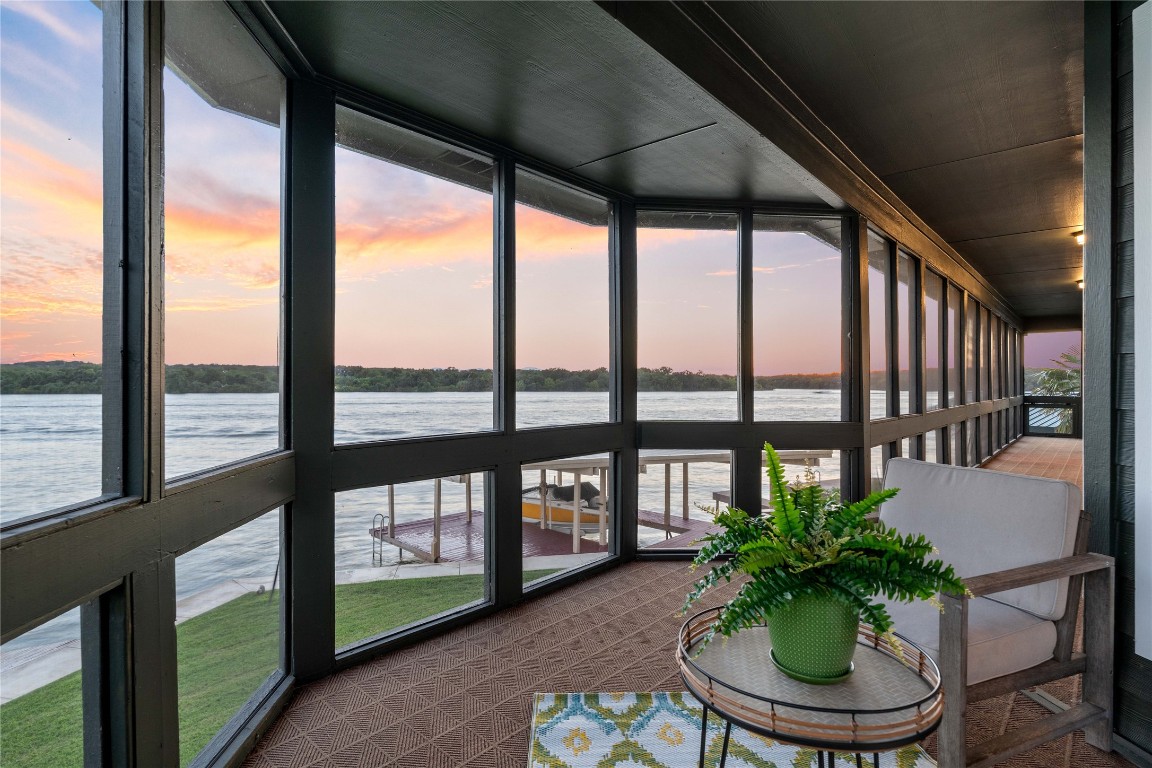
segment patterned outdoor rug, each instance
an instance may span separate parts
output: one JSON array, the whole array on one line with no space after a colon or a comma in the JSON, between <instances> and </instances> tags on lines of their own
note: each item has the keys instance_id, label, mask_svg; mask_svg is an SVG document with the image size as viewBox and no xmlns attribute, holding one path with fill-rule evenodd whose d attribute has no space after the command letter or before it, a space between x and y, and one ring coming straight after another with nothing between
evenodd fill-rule
<instances>
[{"instance_id":1,"label":"patterned outdoor rug","mask_svg":"<svg viewBox=\"0 0 1152 768\"><path fill-rule=\"evenodd\" d=\"M684 692L664 693L535 693L528 768L696 768L699 755L701 706L693 696ZM815 750L782 744L733 726L726 765L731 768L818 768ZM880 755L880 768L927 768L935 765L926 754L914 746ZM719 765L725 728L714 714L710 716L705 764L711 768ZM854 755L837 755L835 768L858 765ZM870 754L861 761L865 768L876 768Z\"/></svg>"}]
</instances>

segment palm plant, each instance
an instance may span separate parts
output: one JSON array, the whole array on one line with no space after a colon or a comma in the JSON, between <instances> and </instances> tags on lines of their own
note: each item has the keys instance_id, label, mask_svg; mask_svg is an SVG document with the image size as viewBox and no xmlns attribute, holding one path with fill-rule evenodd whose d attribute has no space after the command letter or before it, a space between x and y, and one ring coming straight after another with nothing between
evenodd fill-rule
<instances>
[{"instance_id":1,"label":"palm plant","mask_svg":"<svg viewBox=\"0 0 1152 768\"><path fill-rule=\"evenodd\" d=\"M880 634L891 636L892 620L878 596L908 602L918 598L935 602L938 591L962 594L966 588L951 566L931 557L935 548L922 534L903 535L870 515L886 500L895 496L899 489L880 490L859 501L842 505L838 492L824 489L811 476L790 486L777 452L766 442L766 469L773 508L771 514L753 515L732 506L716 514L715 521L723 529L708 535L692 567L705 565L728 553L732 556L715 564L711 571L694 585L686 600L685 609L719 583L742 573L748 577L736 596L722 608L705 642L718 633L727 636L743 628L764 625L774 612L802 596L823 596L847 605Z\"/></svg>"}]
</instances>

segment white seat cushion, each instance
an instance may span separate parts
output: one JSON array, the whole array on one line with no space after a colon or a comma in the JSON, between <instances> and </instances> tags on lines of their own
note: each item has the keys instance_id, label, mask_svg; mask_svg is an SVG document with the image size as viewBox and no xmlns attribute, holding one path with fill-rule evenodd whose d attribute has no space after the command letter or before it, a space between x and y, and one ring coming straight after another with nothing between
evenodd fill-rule
<instances>
[{"instance_id":1,"label":"white seat cushion","mask_svg":"<svg viewBox=\"0 0 1152 768\"><path fill-rule=\"evenodd\" d=\"M1026 669L1049 660L1053 655L1057 637L1054 623L1002 603L977 597L969 602L969 636L967 681L969 685ZM939 663L939 635L940 613L936 607L922 600L909 604L887 601L886 606L894 621L893 631L915 643Z\"/></svg>"},{"instance_id":2,"label":"white seat cushion","mask_svg":"<svg viewBox=\"0 0 1152 768\"><path fill-rule=\"evenodd\" d=\"M883 504L879 518L902 533L923 533L939 551L941 560L954 566L958 575L964 578L1065 557L1073 554L1082 496L1078 487L1062 481L894 458L886 466L885 488L900 488L899 495ZM1063 615L1067 603L1068 579L1061 579L994 594L991 599L1027 611L1045 619L1056 620Z\"/></svg>"}]
</instances>

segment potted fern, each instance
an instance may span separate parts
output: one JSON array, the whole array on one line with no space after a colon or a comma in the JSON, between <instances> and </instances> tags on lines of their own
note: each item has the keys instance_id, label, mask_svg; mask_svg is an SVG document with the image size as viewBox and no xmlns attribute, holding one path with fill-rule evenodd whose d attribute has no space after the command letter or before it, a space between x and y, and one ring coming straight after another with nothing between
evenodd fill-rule
<instances>
[{"instance_id":1,"label":"potted fern","mask_svg":"<svg viewBox=\"0 0 1152 768\"><path fill-rule=\"evenodd\" d=\"M705 642L718 634L727 636L746 627L767 625L771 640L773 662L787 675L810 683L832 683L850 676L859 621L863 621L898 647L892 635L892 621L879 597L909 602L917 598L934 601L938 592L963 593L966 588L950 566L931 558L935 548L923 535L903 535L868 515L899 489L880 490L855 503L841 504L838 492L822 488L809 469L805 478L789 485L780 458L770 444L765 444L766 470L773 510L757 516L731 506L717 513L714 520L723 530L707 535L692 567L709 564L726 553L732 556L715 564L709 574L695 584L685 603L686 609L719 583L740 574L748 577L736 596L721 609Z\"/></svg>"}]
</instances>

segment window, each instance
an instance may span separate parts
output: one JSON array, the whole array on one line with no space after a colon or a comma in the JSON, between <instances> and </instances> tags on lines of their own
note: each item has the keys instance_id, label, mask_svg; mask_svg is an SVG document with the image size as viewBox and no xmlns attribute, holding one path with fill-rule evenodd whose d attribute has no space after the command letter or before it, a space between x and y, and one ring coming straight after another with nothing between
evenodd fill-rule
<instances>
[{"instance_id":1,"label":"window","mask_svg":"<svg viewBox=\"0 0 1152 768\"><path fill-rule=\"evenodd\" d=\"M711 522L715 511L733 503L731 496L731 467L732 455L730 451L654 450L640 450L639 462L638 544L642 548L698 549L701 536L715 529Z\"/></svg>"},{"instance_id":2,"label":"window","mask_svg":"<svg viewBox=\"0 0 1152 768\"><path fill-rule=\"evenodd\" d=\"M472 472L392 485L341 492L336 495L335 571L335 605L336 649L342 649L410 625L481 603L488 598L484 561L486 544L484 516L488 513L488 472Z\"/></svg>"},{"instance_id":3,"label":"window","mask_svg":"<svg viewBox=\"0 0 1152 768\"><path fill-rule=\"evenodd\" d=\"M735 421L739 416L736 383L738 340L737 216L730 214L688 213L641 211L637 213L638 347L638 419Z\"/></svg>"},{"instance_id":4,"label":"window","mask_svg":"<svg viewBox=\"0 0 1152 768\"><path fill-rule=\"evenodd\" d=\"M609 203L530 173L518 171L516 185L516 390L517 427L528 427L610 421L609 392L611 293L610 227L613 209Z\"/></svg>"},{"instance_id":5,"label":"window","mask_svg":"<svg viewBox=\"0 0 1152 768\"><path fill-rule=\"evenodd\" d=\"M964 368L964 349L963 345L964 333L961 310L962 294L954 285L949 284L947 288L947 329L947 351L946 355L948 370L948 406L955 406L961 404L961 372Z\"/></svg>"},{"instance_id":6,"label":"window","mask_svg":"<svg viewBox=\"0 0 1152 768\"><path fill-rule=\"evenodd\" d=\"M610 494L611 460L608 454L555 459L523 465L521 510L523 579L527 588L537 585L556 574L566 572L611 556L612 517L616 506Z\"/></svg>"},{"instance_id":7,"label":"window","mask_svg":"<svg viewBox=\"0 0 1152 768\"><path fill-rule=\"evenodd\" d=\"M408 131L339 105L336 114L336 237L335 442L346 443L487 430L494 428L493 369L494 350L492 162L488 159Z\"/></svg>"},{"instance_id":8,"label":"window","mask_svg":"<svg viewBox=\"0 0 1152 768\"><path fill-rule=\"evenodd\" d=\"M977 401L977 385L978 335L979 314L980 306L969 298L965 311L965 329L964 348L965 370L965 403L971 403Z\"/></svg>"},{"instance_id":9,"label":"window","mask_svg":"<svg viewBox=\"0 0 1152 768\"><path fill-rule=\"evenodd\" d=\"M0 662L3 666L3 689L0 695L0 749L5 757L4 764L25 768L51 768L83 765L83 710L81 680L80 608L75 608L0 646Z\"/></svg>"},{"instance_id":10,"label":"window","mask_svg":"<svg viewBox=\"0 0 1152 768\"><path fill-rule=\"evenodd\" d=\"M841 420L841 369L843 300L837 288L842 281L841 220L757 215L753 217L753 270L755 419L761 421Z\"/></svg>"},{"instance_id":11,"label":"window","mask_svg":"<svg viewBox=\"0 0 1152 768\"><path fill-rule=\"evenodd\" d=\"M0 7L0 43L3 49L3 73L0 163L0 234L3 334L0 346L3 393L0 397L0 470L5 489L0 498L0 524L120 490L102 487L102 430L103 200L102 13L91 3L21 2Z\"/></svg>"},{"instance_id":12,"label":"window","mask_svg":"<svg viewBox=\"0 0 1152 768\"><path fill-rule=\"evenodd\" d=\"M925 380L926 392L925 411L940 409L946 402L947 361L942 353L940 341L941 327L941 313L943 302L944 280L938 275L927 268L924 272L925 283L924 288L925 309L924 320Z\"/></svg>"},{"instance_id":13,"label":"window","mask_svg":"<svg viewBox=\"0 0 1152 768\"><path fill-rule=\"evenodd\" d=\"M919 395L914 390L916 383L917 348L919 338L916 333L918 323L914 315L919 314L920 306L915 277L916 264L914 258L899 250L897 262L898 371L900 392L899 414L918 413L920 409L917 402Z\"/></svg>"},{"instance_id":14,"label":"window","mask_svg":"<svg viewBox=\"0 0 1152 768\"><path fill-rule=\"evenodd\" d=\"M889 357L889 344L891 336L891 314L889 310L889 265L890 253L889 242L869 230L868 241L868 263L870 370L870 413L873 420L897 414L889 411L889 393L891 389Z\"/></svg>"},{"instance_id":15,"label":"window","mask_svg":"<svg viewBox=\"0 0 1152 768\"><path fill-rule=\"evenodd\" d=\"M279 119L283 78L225 3L171 3L165 5L164 136L165 189L164 198L164 357L167 370L165 409L165 477L169 479L279 448L280 214L280 142Z\"/></svg>"},{"instance_id":16,"label":"window","mask_svg":"<svg viewBox=\"0 0 1152 768\"><path fill-rule=\"evenodd\" d=\"M282 561L280 556L281 514L278 508L176 558L176 622L181 764L186 766L279 668Z\"/></svg>"},{"instance_id":17,"label":"window","mask_svg":"<svg viewBox=\"0 0 1152 768\"><path fill-rule=\"evenodd\" d=\"M924 461L936 463L940 460L938 450L938 430L930 430L924 434L924 456L922 457Z\"/></svg>"},{"instance_id":18,"label":"window","mask_svg":"<svg viewBox=\"0 0 1152 768\"><path fill-rule=\"evenodd\" d=\"M885 467L884 458L884 450L883 446L874 446L870 452L870 470L871 476L870 491L873 492L883 489Z\"/></svg>"}]
</instances>

